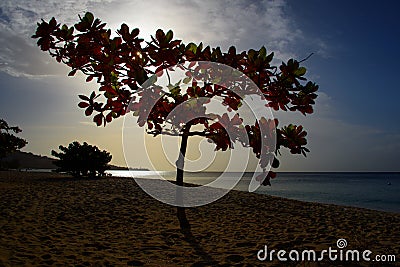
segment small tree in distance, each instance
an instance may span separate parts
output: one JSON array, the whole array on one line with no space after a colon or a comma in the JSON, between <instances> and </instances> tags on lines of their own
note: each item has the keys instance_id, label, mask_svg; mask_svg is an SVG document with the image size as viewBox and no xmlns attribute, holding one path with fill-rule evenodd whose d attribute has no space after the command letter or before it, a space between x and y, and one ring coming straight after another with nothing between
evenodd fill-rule
<instances>
[{"instance_id":1,"label":"small tree in distance","mask_svg":"<svg viewBox=\"0 0 400 267\"><path fill-rule=\"evenodd\" d=\"M24 147L27 143L27 141L22 138L18 137L13 134L14 133L18 134L19 133L23 131L20 128L16 126L12 127L8 125L8 124L5 120L1 119L0 120L0 169L2 165L2 159L7 156L7 155L16 151Z\"/></svg>"},{"instance_id":2,"label":"small tree in distance","mask_svg":"<svg viewBox=\"0 0 400 267\"><path fill-rule=\"evenodd\" d=\"M59 172L66 172L70 174L75 177L90 177L103 176L105 172L108 168L108 163L111 161L112 157L109 152L105 151L106 150L101 151L98 147L90 145L85 142L81 145L79 142L75 141L70 144L66 147L60 145L59 148L62 152L51 151L51 154L60 159L54 162L54 164L59 167L56 171Z\"/></svg>"},{"instance_id":3,"label":"small tree in distance","mask_svg":"<svg viewBox=\"0 0 400 267\"><path fill-rule=\"evenodd\" d=\"M305 78L306 68L301 66L299 61L291 59L278 66L271 65L275 53L267 53L265 46L257 50L252 49L238 53L233 45L227 52L222 52L220 48L203 47L202 43L198 44L190 43L186 45L180 40L173 39L173 32L159 29L148 43L138 37L139 29L131 29L124 23L117 32L118 36L112 37L111 30L91 13L87 12L73 27L59 25L54 17L48 22L43 20L38 25L36 32L32 37L38 39L37 43L40 48L71 68L70 76L74 76L78 70L87 76L86 82L97 80L100 93L93 92L89 95L79 95L81 101L79 107L85 109L85 116L93 116L93 121L99 126L108 124L114 119L130 113L138 118L137 122L140 127L147 126L147 132L154 136L161 135L181 136L180 154L176 164L176 181L178 186L183 186L183 169L188 137L197 135L207 138L215 144L215 150L225 150L233 148L233 144L237 142L250 149L260 161L260 166L264 173L257 178L262 185L270 185L270 179L277 175L269 167L278 168L279 162L277 158L282 148L286 148L293 154L306 154L307 134L301 125L289 124L278 129L278 120L262 118L245 125L238 111L246 96L235 94L229 89L238 85L220 78L218 84L195 78L209 73L206 66L195 66L194 70L189 67L196 62L210 62L226 65L247 76L258 88L267 103L265 108L288 111L298 111L305 115L313 112L318 86ZM226 107L227 113L210 116L206 112L207 103L202 100L214 98ZM170 74L177 65L186 70L186 77L177 83L171 84ZM178 207L177 213L182 230L190 227L183 207ZM176 107L186 103L188 109L179 115L188 117L177 119L169 115ZM163 87L151 83L147 88L141 86L150 80L155 81L166 74L169 84ZM201 131L194 131L195 126L203 127ZM228 111L237 113L233 116L228 115ZM229 136L227 129L234 134ZM194 119L187 119L194 114ZM219 75L218 70L214 74Z\"/></svg>"}]
</instances>

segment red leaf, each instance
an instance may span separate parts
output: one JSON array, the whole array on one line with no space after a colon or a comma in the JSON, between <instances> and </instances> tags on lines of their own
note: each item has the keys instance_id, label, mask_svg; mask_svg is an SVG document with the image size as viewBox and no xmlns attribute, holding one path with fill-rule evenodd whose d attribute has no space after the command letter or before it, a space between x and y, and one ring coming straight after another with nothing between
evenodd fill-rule
<instances>
[{"instance_id":1,"label":"red leaf","mask_svg":"<svg viewBox=\"0 0 400 267\"><path fill-rule=\"evenodd\" d=\"M162 77L163 75L163 68L162 68L158 71L156 71L156 76L158 77ZM162 67L161 65L158 69L161 67Z\"/></svg>"},{"instance_id":2,"label":"red leaf","mask_svg":"<svg viewBox=\"0 0 400 267\"><path fill-rule=\"evenodd\" d=\"M93 80L94 76L91 75L87 77L86 82L89 82Z\"/></svg>"},{"instance_id":3,"label":"red leaf","mask_svg":"<svg viewBox=\"0 0 400 267\"><path fill-rule=\"evenodd\" d=\"M72 70L71 72L69 72L68 76L74 76L76 74L77 70L78 69L76 69Z\"/></svg>"},{"instance_id":4,"label":"red leaf","mask_svg":"<svg viewBox=\"0 0 400 267\"><path fill-rule=\"evenodd\" d=\"M103 116L101 113L99 115L98 113L95 117L94 115L93 121L96 122L96 125L99 126L102 124Z\"/></svg>"},{"instance_id":5,"label":"red leaf","mask_svg":"<svg viewBox=\"0 0 400 267\"><path fill-rule=\"evenodd\" d=\"M85 110L85 114L86 116L90 116L93 112L93 107L91 106L89 107Z\"/></svg>"},{"instance_id":6,"label":"red leaf","mask_svg":"<svg viewBox=\"0 0 400 267\"><path fill-rule=\"evenodd\" d=\"M81 102L77 105L81 108L85 108L89 106L89 103L85 102Z\"/></svg>"},{"instance_id":7,"label":"red leaf","mask_svg":"<svg viewBox=\"0 0 400 267\"><path fill-rule=\"evenodd\" d=\"M155 72L159 78L160 76L159 77L158 72L161 72L161 74L164 68L164 67L165 66L161 65L155 70Z\"/></svg>"},{"instance_id":8,"label":"red leaf","mask_svg":"<svg viewBox=\"0 0 400 267\"><path fill-rule=\"evenodd\" d=\"M188 67L189 69L193 68L196 64L196 61L191 61L193 62L190 62ZM191 74L190 71L189 73Z\"/></svg>"},{"instance_id":9,"label":"red leaf","mask_svg":"<svg viewBox=\"0 0 400 267\"><path fill-rule=\"evenodd\" d=\"M89 101L89 98L87 96L83 95L79 95L78 97L83 100Z\"/></svg>"},{"instance_id":10,"label":"red leaf","mask_svg":"<svg viewBox=\"0 0 400 267\"><path fill-rule=\"evenodd\" d=\"M127 38L126 37L129 33L129 28L124 22L121 26L121 28L118 32L122 35L123 38Z\"/></svg>"},{"instance_id":11,"label":"red leaf","mask_svg":"<svg viewBox=\"0 0 400 267\"><path fill-rule=\"evenodd\" d=\"M276 173L272 171L271 170L268 174L268 177L273 178L271 179L276 178Z\"/></svg>"},{"instance_id":12,"label":"red leaf","mask_svg":"<svg viewBox=\"0 0 400 267\"><path fill-rule=\"evenodd\" d=\"M159 28L156 32L156 38L160 43L164 41L165 39L165 33L160 29Z\"/></svg>"},{"instance_id":13,"label":"red leaf","mask_svg":"<svg viewBox=\"0 0 400 267\"><path fill-rule=\"evenodd\" d=\"M137 28L133 29L131 33L131 37L134 38L139 34L139 30L140 29Z\"/></svg>"},{"instance_id":14,"label":"red leaf","mask_svg":"<svg viewBox=\"0 0 400 267\"><path fill-rule=\"evenodd\" d=\"M111 112L107 114L106 119L106 120L108 123L112 121L112 112Z\"/></svg>"}]
</instances>

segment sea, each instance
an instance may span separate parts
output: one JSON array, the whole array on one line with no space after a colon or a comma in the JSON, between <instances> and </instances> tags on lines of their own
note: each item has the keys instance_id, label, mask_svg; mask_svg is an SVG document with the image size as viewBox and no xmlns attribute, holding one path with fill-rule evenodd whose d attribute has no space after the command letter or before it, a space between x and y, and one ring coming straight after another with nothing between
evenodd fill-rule
<instances>
[{"instance_id":1,"label":"sea","mask_svg":"<svg viewBox=\"0 0 400 267\"><path fill-rule=\"evenodd\" d=\"M323 203L357 207L390 212L400 213L400 173L396 172L286 172L279 172L277 177L271 180L271 186L260 186L254 193L276 196L303 201ZM175 172L165 171L158 172L152 171L118 170L106 171L113 176L118 177L131 177L147 179L160 179L175 180ZM189 172L185 172L184 177L184 182L200 185L206 185L219 177L221 173L209 172L193 173ZM239 180L233 190L248 191L250 182L253 176L253 173L229 173L228 178Z\"/></svg>"}]
</instances>

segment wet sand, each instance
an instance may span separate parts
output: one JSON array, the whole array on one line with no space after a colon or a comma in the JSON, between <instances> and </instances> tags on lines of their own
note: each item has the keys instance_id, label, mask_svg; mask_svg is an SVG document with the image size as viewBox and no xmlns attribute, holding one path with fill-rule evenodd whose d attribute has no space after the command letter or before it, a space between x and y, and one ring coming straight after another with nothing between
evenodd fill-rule
<instances>
[{"instance_id":1,"label":"wet sand","mask_svg":"<svg viewBox=\"0 0 400 267\"><path fill-rule=\"evenodd\" d=\"M181 233L176 216L176 208L156 201L141 190L131 178L76 179L56 174L2 171L0 175L0 266L272 266L359 266L370 266L371 262L334 262L326 261L321 263L301 262L258 261L257 252L267 244L269 250L313 249L320 251L329 247L337 249L336 243L339 238L346 238L348 245L345 249L370 250L375 254L394 254L398 265L400 258L400 214L323 204L303 202L245 192L233 191L214 203L200 207L187 209L187 216L192 225L191 233Z\"/></svg>"}]
</instances>

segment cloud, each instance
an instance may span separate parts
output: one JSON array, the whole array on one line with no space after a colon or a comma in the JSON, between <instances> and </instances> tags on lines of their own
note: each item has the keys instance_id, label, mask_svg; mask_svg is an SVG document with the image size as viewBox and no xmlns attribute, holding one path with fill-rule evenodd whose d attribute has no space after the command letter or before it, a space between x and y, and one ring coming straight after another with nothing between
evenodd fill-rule
<instances>
[{"instance_id":1,"label":"cloud","mask_svg":"<svg viewBox=\"0 0 400 267\"><path fill-rule=\"evenodd\" d=\"M177 37L182 39L186 42L192 41L197 43L201 42L215 46L220 46L225 49L232 45L236 46L241 50L252 48L258 48L264 45L270 50L277 52L278 56L285 57L292 55L290 46L301 37L302 31L296 27L294 22L285 12L286 2L281 0L271 1L259 1L251 3L245 0L231 1L201 1L197 0L185 1L180 0L164 1L160 0L152 1L126 1L120 1L118 7L111 2L103 8L95 11L97 15L105 20L119 23L122 19L133 27L139 27L145 35L154 34L158 28L167 29L173 29ZM114 12L107 12L112 6ZM112 23L116 28L118 24ZM138 11L132 14L132 10Z\"/></svg>"},{"instance_id":2,"label":"cloud","mask_svg":"<svg viewBox=\"0 0 400 267\"><path fill-rule=\"evenodd\" d=\"M21 34L31 34L36 26L36 22L43 18L43 19L47 20L54 16L55 17L66 23L70 23L76 20L77 14L80 14L92 8L99 3L106 3L109 1L91 0L81 0L83 1L73 0L62 1L54 0L48 0L44 2L40 0L21 0L17 1L11 0L2 1L2 7L0 11L0 21L9 27L11 31Z\"/></svg>"},{"instance_id":3,"label":"cloud","mask_svg":"<svg viewBox=\"0 0 400 267\"><path fill-rule=\"evenodd\" d=\"M36 27L36 23L42 19L48 20L54 16L61 23L72 24L77 21L78 14L90 11L107 23L115 31L122 22L126 22L132 27L138 27L142 32L142 37L146 39L159 28L168 29L173 29L177 38L183 39L185 43L192 41L197 43L202 42L214 46L220 46L225 49L234 44L239 50L256 49L265 45L269 51L274 51L276 56L280 60L285 60L291 57L296 57L296 47L305 40L303 31L297 27L295 21L285 12L286 2L282 0L258 1L252 3L246 0L228 1L173 0L169 1L158 0L150 1L112 0L105 1L95 0L72 0L66 1L50 0L45 2L38 0L3 1L0 11L0 44L3 48L0 52L0 70L15 76L28 76L65 74L66 70L56 64L53 59L38 49L35 45L35 40L30 38ZM320 44L325 45L321 39Z\"/></svg>"},{"instance_id":4,"label":"cloud","mask_svg":"<svg viewBox=\"0 0 400 267\"><path fill-rule=\"evenodd\" d=\"M0 70L14 76L21 76L32 77L46 75L65 74L66 68L54 62L55 61L35 46L35 40L31 39L31 35L35 32L36 23L43 19L48 20L54 16L61 21L71 23L76 20L77 16L87 10L100 1L62 1L50 0L45 2L38 0L21 0L19 1L2 1L2 6L0 9L0 45L2 48L0 52Z\"/></svg>"},{"instance_id":5,"label":"cloud","mask_svg":"<svg viewBox=\"0 0 400 267\"><path fill-rule=\"evenodd\" d=\"M34 77L40 75L45 75L66 74L66 67L55 63L53 59L46 54L41 52L38 48L32 45L22 36L15 33L4 27L4 25L0 25L0 47L2 47L2 51L0 53L0 69L10 75L15 76L23 76Z\"/></svg>"}]
</instances>

